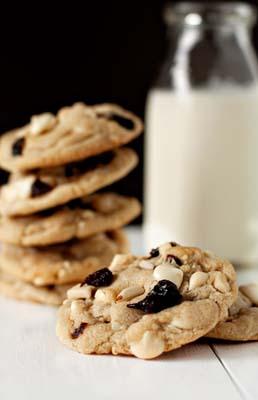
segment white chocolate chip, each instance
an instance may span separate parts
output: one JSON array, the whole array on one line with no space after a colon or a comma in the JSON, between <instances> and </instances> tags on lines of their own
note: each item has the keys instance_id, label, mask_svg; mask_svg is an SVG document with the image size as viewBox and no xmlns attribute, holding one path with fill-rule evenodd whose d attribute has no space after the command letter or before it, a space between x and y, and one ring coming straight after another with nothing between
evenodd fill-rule
<instances>
[{"instance_id":1,"label":"white chocolate chip","mask_svg":"<svg viewBox=\"0 0 258 400\"><path fill-rule=\"evenodd\" d=\"M76 285L67 291L67 295L68 299L90 299L92 295L93 286L85 285L81 287L80 284L78 284Z\"/></svg>"},{"instance_id":2,"label":"white chocolate chip","mask_svg":"<svg viewBox=\"0 0 258 400\"><path fill-rule=\"evenodd\" d=\"M71 266L71 262L67 260L63 262L63 266L65 270L69 270Z\"/></svg>"},{"instance_id":3,"label":"white chocolate chip","mask_svg":"<svg viewBox=\"0 0 258 400\"><path fill-rule=\"evenodd\" d=\"M164 342L158 335L153 333L149 331L146 331L140 341L131 343L130 348L131 351L136 357L144 359L151 359L157 357L164 352L164 348L165 348Z\"/></svg>"},{"instance_id":4,"label":"white chocolate chip","mask_svg":"<svg viewBox=\"0 0 258 400\"><path fill-rule=\"evenodd\" d=\"M148 260L141 260L139 263L139 267L143 269L152 270L153 270L154 266L154 264Z\"/></svg>"},{"instance_id":5,"label":"white chocolate chip","mask_svg":"<svg viewBox=\"0 0 258 400\"><path fill-rule=\"evenodd\" d=\"M86 222L86 221L81 220L80 222L79 220L78 226L79 230L81 230L85 229L86 225L87 225Z\"/></svg>"},{"instance_id":6,"label":"white chocolate chip","mask_svg":"<svg viewBox=\"0 0 258 400\"><path fill-rule=\"evenodd\" d=\"M79 300L74 300L71 302L70 311L71 319L73 320L77 320L83 312L85 308L85 304L84 300L83 300L77 299Z\"/></svg>"},{"instance_id":7,"label":"white chocolate chip","mask_svg":"<svg viewBox=\"0 0 258 400\"><path fill-rule=\"evenodd\" d=\"M63 278L67 273L67 272L66 268L61 268L58 272L58 274L57 274L59 278Z\"/></svg>"},{"instance_id":8,"label":"white chocolate chip","mask_svg":"<svg viewBox=\"0 0 258 400\"><path fill-rule=\"evenodd\" d=\"M43 113L43 114L32 116L31 120L30 129L30 134L34 136L40 135L41 133L50 129L55 125L56 119L54 115L50 113Z\"/></svg>"},{"instance_id":9,"label":"white chocolate chip","mask_svg":"<svg viewBox=\"0 0 258 400\"><path fill-rule=\"evenodd\" d=\"M113 331L119 331L117 330L121 329L122 325L117 321L111 321L111 326Z\"/></svg>"},{"instance_id":10,"label":"white chocolate chip","mask_svg":"<svg viewBox=\"0 0 258 400\"><path fill-rule=\"evenodd\" d=\"M109 269L113 272L117 272L123 269L126 263L131 261L133 257L129 254L118 254L116 255L115 255L110 265Z\"/></svg>"},{"instance_id":11,"label":"white chocolate chip","mask_svg":"<svg viewBox=\"0 0 258 400\"><path fill-rule=\"evenodd\" d=\"M37 286L41 286L45 284L45 282L43 278L41 277L36 277L33 281L33 283Z\"/></svg>"},{"instance_id":12,"label":"white chocolate chip","mask_svg":"<svg viewBox=\"0 0 258 400\"><path fill-rule=\"evenodd\" d=\"M16 200L29 198L31 194L31 187L35 180L35 177L31 175L24 177L7 185L4 185L1 190L1 195L4 200L12 202Z\"/></svg>"},{"instance_id":13,"label":"white chocolate chip","mask_svg":"<svg viewBox=\"0 0 258 400\"><path fill-rule=\"evenodd\" d=\"M170 328L174 328L175 327L180 329L184 329L188 330L189 329L193 329L195 321L194 322L194 318L189 318L189 316L185 315L180 316L182 317L174 317L173 319L169 325Z\"/></svg>"},{"instance_id":14,"label":"white chocolate chip","mask_svg":"<svg viewBox=\"0 0 258 400\"><path fill-rule=\"evenodd\" d=\"M183 273L180 269L175 267L170 264L162 264L158 266L154 269L153 275L154 279L158 281L165 279L170 281L174 283L178 288L181 286L183 279Z\"/></svg>"},{"instance_id":15,"label":"white chocolate chip","mask_svg":"<svg viewBox=\"0 0 258 400\"><path fill-rule=\"evenodd\" d=\"M91 210L83 210L81 214L83 218L88 219L89 219L93 218L96 214L97 213Z\"/></svg>"},{"instance_id":16,"label":"white chocolate chip","mask_svg":"<svg viewBox=\"0 0 258 400\"><path fill-rule=\"evenodd\" d=\"M245 296L247 296L254 305L258 306L258 283L255 283L246 285L240 287L242 294L243 292Z\"/></svg>"},{"instance_id":17,"label":"white chocolate chip","mask_svg":"<svg viewBox=\"0 0 258 400\"><path fill-rule=\"evenodd\" d=\"M196 271L198 272L193 273L190 278L189 283L189 290L192 290L203 285L207 282L208 276L208 274L204 272L200 271Z\"/></svg>"},{"instance_id":18,"label":"white chocolate chip","mask_svg":"<svg viewBox=\"0 0 258 400\"><path fill-rule=\"evenodd\" d=\"M108 288L101 288L97 290L95 294L95 300L101 302L108 304L111 304L115 299L114 292L112 289Z\"/></svg>"},{"instance_id":19,"label":"white chocolate chip","mask_svg":"<svg viewBox=\"0 0 258 400\"><path fill-rule=\"evenodd\" d=\"M230 287L226 277L222 272L218 271L215 272L214 282L214 284L213 282L215 288L222 293L225 293L229 291L230 289Z\"/></svg>"},{"instance_id":20,"label":"white chocolate chip","mask_svg":"<svg viewBox=\"0 0 258 400\"><path fill-rule=\"evenodd\" d=\"M144 293L144 288L140 286L133 286L126 288L121 291L118 295L116 299L117 300L122 300L127 301L133 299L133 298L138 296Z\"/></svg>"}]
</instances>

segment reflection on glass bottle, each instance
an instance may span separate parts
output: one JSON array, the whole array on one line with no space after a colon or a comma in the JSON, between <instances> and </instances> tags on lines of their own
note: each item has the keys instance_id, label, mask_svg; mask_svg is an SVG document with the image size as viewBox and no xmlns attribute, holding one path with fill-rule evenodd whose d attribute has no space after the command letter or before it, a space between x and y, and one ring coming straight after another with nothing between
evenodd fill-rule
<instances>
[{"instance_id":1,"label":"reflection on glass bottle","mask_svg":"<svg viewBox=\"0 0 258 400\"><path fill-rule=\"evenodd\" d=\"M168 24L168 36L171 40L167 57L156 85L149 94L147 105L147 126L145 164L145 232L146 246L151 247L166 240L175 240L182 244L195 245L212 250L238 263L255 263L258 259L258 88L257 66L254 51L250 42L250 30L255 20L255 12L251 6L239 3L181 3L180 5L168 7L165 13L165 17Z\"/></svg>"}]
</instances>

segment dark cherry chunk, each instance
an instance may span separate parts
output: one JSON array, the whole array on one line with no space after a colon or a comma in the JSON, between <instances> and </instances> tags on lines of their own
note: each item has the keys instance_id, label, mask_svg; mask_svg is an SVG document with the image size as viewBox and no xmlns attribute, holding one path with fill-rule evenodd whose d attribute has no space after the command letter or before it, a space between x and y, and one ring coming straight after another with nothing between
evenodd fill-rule
<instances>
[{"instance_id":1,"label":"dark cherry chunk","mask_svg":"<svg viewBox=\"0 0 258 400\"><path fill-rule=\"evenodd\" d=\"M134 128L134 124L132 120L128 118L124 117L120 115L111 114L110 119L111 120L116 122L124 128L130 130L132 130Z\"/></svg>"},{"instance_id":2,"label":"dark cherry chunk","mask_svg":"<svg viewBox=\"0 0 258 400\"><path fill-rule=\"evenodd\" d=\"M144 299L136 303L127 304L127 307L140 310L146 313L156 313L161 311L164 309L174 306L178 304L182 301L182 297L175 284L168 280L160 280L154 287L147 295Z\"/></svg>"},{"instance_id":3,"label":"dark cherry chunk","mask_svg":"<svg viewBox=\"0 0 258 400\"><path fill-rule=\"evenodd\" d=\"M84 281L82 282L80 286L82 287L83 285L87 284L91 285L95 287L108 286L112 283L113 277L113 275L111 271L107 268L103 268L93 273L86 277Z\"/></svg>"},{"instance_id":4,"label":"dark cherry chunk","mask_svg":"<svg viewBox=\"0 0 258 400\"><path fill-rule=\"evenodd\" d=\"M175 263L179 266L182 266L183 264L183 263L180 259L180 258L174 255L167 255L167 260L168 262L172 262L174 259Z\"/></svg>"},{"instance_id":5,"label":"dark cherry chunk","mask_svg":"<svg viewBox=\"0 0 258 400\"><path fill-rule=\"evenodd\" d=\"M114 114L102 113L98 113L98 117L105 118L109 120L117 122L118 124L126 129L131 130L134 128L134 122L130 119L120 115Z\"/></svg>"},{"instance_id":6,"label":"dark cherry chunk","mask_svg":"<svg viewBox=\"0 0 258 400\"><path fill-rule=\"evenodd\" d=\"M50 285L46 285L45 288L50 291L54 290L56 286L53 284L48 284Z\"/></svg>"},{"instance_id":7,"label":"dark cherry chunk","mask_svg":"<svg viewBox=\"0 0 258 400\"><path fill-rule=\"evenodd\" d=\"M15 156L22 155L23 150L25 142L25 138L20 138L18 139L13 143L12 148L12 155Z\"/></svg>"},{"instance_id":8,"label":"dark cherry chunk","mask_svg":"<svg viewBox=\"0 0 258 400\"><path fill-rule=\"evenodd\" d=\"M66 205L70 210L79 209L95 211L94 207L93 206L91 201L83 201L82 199L78 198L76 199L74 199L68 202Z\"/></svg>"},{"instance_id":9,"label":"dark cherry chunk","mask_svg":"<svg viewBox=\"0 0 258 400\"><path fill-rule=\"evenodd\" d=\"M158 248L155 248L150 251L150 254L149 258L157 257L161 254L160 253Z\"/></svg>"},{"instance_id":10,"label":"dark cherry chunk","mask_svg":"<svg viewBox=\"0 0 258 400\"><path fill-rule=\"evenodd\" d=\"M74 330L71 334L71 338L73 339L77 339L84 331L87 325L87 323L81 323L79 327Z\"/></svg>"},{"instance_id":11,"label":"dark cherry chunk","mask_svg":"<svg viewBox=\"0 0 258 400\"><path fill-rule=\"evenodd\" d=\"M79 162L71 163L65 166L65 175L67 178L75 176L93 170L99 166L107 165L108 164L112 161L114 157L114 153L111 151L92 157L91 157Z\"/></svg>"},{"instance_id":12,"label":"dark cherry chunk","mask_svg":"<svg viewBox=\"0 0 258 400\"><path fill-rule=\"evenodd\" d=\"M32 198L37 197L43 195L47 193L53 189L53 187L37 178L32 185L31 190L31 196Z\"/></svg>"},{"instance_id":13,"label":"dark cherry chunk","mask_svg":"<svg viewBox=\"0 0 258 400\"><path fill-rule=\"evenodd\" d=\"M179 245L175 242L170 242L171 247L175 247Z\"/></svg>"},{"instance_id":14,"label":"dark cherry chunk","mask_svg":"<svg viewBox=\"0 0 258 400\"><path fill-rule=\"evenodd\" d=\"M7 183L8 183L9 178L10 174L9 172L1 168L0 169L0 186L5 185Z\"/></svg>"}]
</instances>

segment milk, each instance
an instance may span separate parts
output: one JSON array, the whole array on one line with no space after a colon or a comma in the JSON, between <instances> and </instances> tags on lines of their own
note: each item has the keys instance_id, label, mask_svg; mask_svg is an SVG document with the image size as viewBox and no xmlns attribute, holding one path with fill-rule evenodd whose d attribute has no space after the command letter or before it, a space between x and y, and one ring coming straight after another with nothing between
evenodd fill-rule
<instances>
[{"instance_id":1,"label":"milk","mask_svg":"<svg viewBox=\"0 0 258 400\"><path fill-rule=\"evenodd\" d=\"M219 91L195 90L185 93L176 93L172 91L155 90L150 93L147 104L147 129L145 149L145 215L144 230L146 247L149 249L165 241L176 241L182 244L198 246L215 252L238 263L255 263L258 259L258 87L233 89L227 88Z\"/></svg>"}]
</instances>

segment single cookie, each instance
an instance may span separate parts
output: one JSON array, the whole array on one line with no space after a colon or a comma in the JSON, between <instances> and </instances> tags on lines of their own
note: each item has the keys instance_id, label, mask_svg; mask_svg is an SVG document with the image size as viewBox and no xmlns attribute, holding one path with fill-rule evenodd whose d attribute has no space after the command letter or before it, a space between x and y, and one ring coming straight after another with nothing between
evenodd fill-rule
<instances>
[{"instance_id":1,"label":"single cookie","mask_svg":"<svg viewBox=\"0 0 258 400\"><path fill-rule=\"evenodd\" d=\"M46 113L32 117L30 124L3 135L0 146L0 155L1 165L8 170L28 170L38 168L57 166L90 157L112 149L116 148L129 142L140 134L143 128L141 120L132 113L114 104L104 104L93 106L87 106L82 103L77 103L72 106L63 108L58 112L56 116L50 113Z\"/></svg>"},{"instance_id":2,"label":"single cookie","mask_svg":"<svg viewBox=\"0 0 258 400\"><path fill-rule=\"evenodd\" d=\"M73 199L86 196L124 177L135 167L138 161L137 155L133 150L126 148L121 148L111 152L102 154L77 163L69 164L65 166L42 170L38 170L32 173L26 175L18 174L11 175L8 183L1 188L0 197L0 211L3 215L7 215L11 216L32 214L36 212L54 207L68 202Z\"/></svg>"},{"instance_id":3,"label":"single cookie","mask_svg":"<svg viewBox=\"0 0 258 400\"><path fill-rule=\"evenodd\" d=\"M140 214L141 208L140 204L136 198L121 196L114 193L93 194L86 198L73 200L65 205L30 216L17 218L0 217L0 239L4 242L24 246L41 246L68 241L73 238L85 238L97 233L111 230L118 229L127 224Z\"/></svg>"},{"instance_id":4,"label":"single cookie","mask_svg":"<svg viewBox=\"0 0 258 400\"><path fill-rule=\"evenodd\" d=\"M251 341L258 340L258 284L249 284L251 285L240 286L237 300L230 308L228 318L224 322L220 322L212 331L207 334L207 337L233 341Z\"/></svg>"},{"instance_id":5,"label":"single cookie","mask_svg":"<svg viewBox=\"0 0 258 400\"><path fill-rule=\"evenodd\" d=\"M135 257L131 255L117 255L113 260L109 268L104 268L89 276L81 283L68 291L68 298L60 308L57 324L57 334L60 340L69 347L81 353L116 354L130 354L140 358L147 359L154 358L165 352L178 348L185 344L193 341L204 335L227 315L228 309L236 299L237 295L236 275L233 266L228 262L220 259L215 256L196 248L184 247L172 243L168 243L152 250L149 257Z\"/></svg>"},{"instance_id":6,"label":"single cookie","mask_svg":"<svg viewBox=\"0 0 258 400\"><path fill-rule=\"evenodd\" d=\"M24 301L28 301L50 305L60 305L66 297L66 292L72 285L53 285L38 287L36 286L17 279L11 275L3 272L0 269L0 293L5 296Z\"/></svg>"},{"instance_id":7,"label":"single cookie","mask_svg":"<svg viewBox=\"0 0 258 400\"><path fill-rule=\"evenodd\" d=\"M115 254L119 252L126 252L128 249L128 243L125 235L121 230L98 234L83 240L74 240L63 244L50 246L41 248L24 248L13 245L5 244L2 245L2 250L0 254L0 264L3 271L14 276L19 279L33 284L37 286L45 286L50 284L59 285L79 281L88 274L103 266L107 265L112 259Z\"/></svg>"}]
</instances>

